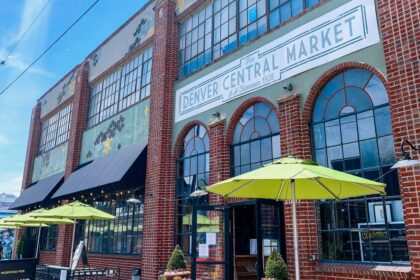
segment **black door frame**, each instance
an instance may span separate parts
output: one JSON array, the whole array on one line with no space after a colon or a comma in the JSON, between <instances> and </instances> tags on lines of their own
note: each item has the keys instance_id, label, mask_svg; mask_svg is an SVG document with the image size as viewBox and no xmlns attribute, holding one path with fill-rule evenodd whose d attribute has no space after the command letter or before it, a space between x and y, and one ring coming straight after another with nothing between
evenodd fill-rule
<instances>
[{"instance_id":1,"label":"black door frame","mask_svg":"<svg viewBox=\"0 0 420 280\"><path fill-rule=\"evenodd\" d=\"M263 257L263 235L261 223L261 205L268 205L277 206L279 229L279 241L280 253L286 261L285 233L284 218L284 212L283 203L270 200L256 199L258 200L250 200L231 203L223 206L219 205L193 205L192 226L192 244L191 261L192 279L196 279L197 251L196 253L197 239L197 211L201 210L208 211L222 211L224 218L224 260L222 261L198 262L201 264L215 265L220 264L224 265L225 277L224 279L229 280L233 279L233 259L234 255L233 248L233 235L232 228L233 222L233 213L232 208L248 205L255 205L256 230L257 246L257 271L258 279L264 278L264 272L262 259Z\"/></svg>"},{"instance_id":2,"label":"black door frame","mask_svg":"<svg viewBox=\"0 0 420 280\"><path fill-rule=\"evenodd\" d=\"M193 205L192 222L192 237L191 260L191 278L196 280L196 270L197 264L214 265L224 265L224 280L232 280L232 272L231 253L230 246L225 246L230 244L231 235L230 218L230 214L231 210L230 207L226 207L218 205ZM224 260L216 261L203 261L197 262L197 211L220 211L223 215L224 240L223 244L224 248Z\"/></svg>"}]
</instances>

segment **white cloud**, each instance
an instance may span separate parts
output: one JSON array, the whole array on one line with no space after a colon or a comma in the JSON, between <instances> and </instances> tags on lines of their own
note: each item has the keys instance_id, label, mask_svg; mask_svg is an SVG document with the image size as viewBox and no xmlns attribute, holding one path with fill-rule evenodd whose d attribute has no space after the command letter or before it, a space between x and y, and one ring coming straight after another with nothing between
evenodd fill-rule
<instances>
[{"instance_id":1,"label":"white cloud","mask_svg":"<svg viewBox=\"0 0 420 280\"><path fill-rule=\"evenodd\" d=\"M45 45L48 28L51 2L43 12L22 40L12 55L7 58L5 65L1 66L0 70L13 70L17 72L21 72L26 69L31 62L42 52ZM48 0L26 0L23 6L22 13L19 23L18 32L12 28L8 33L2 35L3 39L0 45L0 58L4 58L19 40L37 16ZM28 72L41 75L53 76L53 74L43 69L39 67L31 67Z\"/></svg>"},{"instance_id":2,"label":"white cloud","mask_svg":"<svg viewBox=\"0 0 420 280\"><path fill-rule=\"evenodd\" d=\"M5 146L10 145L11 143L10 139L3 134L0 133L0 149Z\"/></svg>"},{"instance_id":3,"label":"white cloud","mask_svg":"<svg viewBox=\"0 0 420 280\"><path fill-rule=\"evenodd\" d=\"M22 174L14 173L0 173L0 193L6 193L13 194L17 196L19 196L21 192Z\"/></svg>"}]
</instances>

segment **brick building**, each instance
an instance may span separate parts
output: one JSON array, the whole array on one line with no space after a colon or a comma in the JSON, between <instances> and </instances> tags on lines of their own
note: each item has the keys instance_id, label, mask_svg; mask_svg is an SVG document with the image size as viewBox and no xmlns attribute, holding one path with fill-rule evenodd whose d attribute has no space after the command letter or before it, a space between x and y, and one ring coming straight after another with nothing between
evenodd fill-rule
<instances>
[{"instance_id":1,"label":"brick building","mask_svg":"<svg viewBox=\"0 0 420 280\"><path fill-rule=\"evenodd\" d=\"M281 252L288 264L290 280L294 275L291 211L289 204L262 200L227 200L215 195L190 196L205 186L254 169L281 157L290 156L312 159L322 165L387 183L387 197L366 197L343 201L298 202L299 257L302 279L420 279L420 185L419 166L396 169L389 169L402 155L400 145L404 139L418 146L420 142L419 79L419 2L414 0L247 0L156 0L149 2L37 101L32 113L21 198L12 207L24 211L40 207L50 207L77 199L114 214L118 219L113 222L78 222L76 230L76 242L86 237L90 265L120 267L123 279L129 279L133 268L142 268L142 279L155 279L165 267L174 244L179 244L187 256L190 268L196 279L258 279L263 276L266 257L273 249ZM57 226L42 230L40 261L44 264L69 265L72 226ZM410 150L412 158L419 158L414 150Z\"/></svg>"}]
</instances>

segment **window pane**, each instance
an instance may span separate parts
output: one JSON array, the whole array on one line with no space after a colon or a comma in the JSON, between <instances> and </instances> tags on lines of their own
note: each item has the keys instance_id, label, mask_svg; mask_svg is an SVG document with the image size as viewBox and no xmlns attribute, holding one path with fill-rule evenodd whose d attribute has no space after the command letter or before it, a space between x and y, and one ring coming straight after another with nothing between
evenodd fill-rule
<instances>
[{"instance_id":1,"label":"window pane","mask_svg":"<svg viewBox=\"0 0 420 280\"><path fill-rule=\"evenodd\" d=\"M395 163L394 143L392 135L384 137L378 138L378 143L380 158L380 162L382 166L389 166Z\"/></svg>"},{"instance_id":2,"label":"window pane","mask_svg":"<svg viewBox=\"0 0 420 280\"><path fill-rule=\"evenodd\" d=\"M391 120L390 115L390 111L389 106L385 106L387 107L380 108L375 110L375 119L378 136L383 136L392 134Z\"/></svg>"},{"instance_id":3,"label":"window pane","mask_svg":"<svg viewBox=\"0 0 420 280\"><path fill-rule=\"evenodd\" d=\"M367 139L372 138L376 136L375 130L375 126L372 111L368 111L368 112L358 114L357 116L358 122L358 126L359 138L362 139Z\"/></svg>"},{"instance_id":4,"label":"window pane","mask_svg":"<svg viewBox=\"0 0 420 280\"><path fill-rule=\"evenodd\" d=\"M370 140L360 141L360 147L362 159L362 164L363 168L367 168L376 167L379 165L379 161L378 152L376 141L377 140L374 139Z\"/></svg>"},{"instance_id":5,"label":"window pane","mask_svg":"<svg viewBox=\"0 0 420 280\"><path fill-rule=\"evenodd\" d=\"M313 126L313 130L314 144L315 148L321 148L325 147L325 141L324 124L322 123Z\"/></svg>"},{"instance_id":6,"label":"window pane","mask_svg":"<svg viewBox=\"0 0 420 280\"><path fill-rule=\"evenodd\" d=\"M327 146L331 146L340 144L341 142L339 121L337 120L333 120L335 121L332 121L325 123L326 138Z\"/></svg>"}]
</instances>

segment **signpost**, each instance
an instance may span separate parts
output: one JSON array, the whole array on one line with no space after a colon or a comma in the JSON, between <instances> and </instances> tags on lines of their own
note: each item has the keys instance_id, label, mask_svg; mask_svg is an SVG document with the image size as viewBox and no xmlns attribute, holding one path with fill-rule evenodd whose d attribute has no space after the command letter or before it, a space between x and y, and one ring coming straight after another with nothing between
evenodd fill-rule
<instances>
[{"instance_id":1,"label":"signpost","mask_svg":"<svg viewBox=\"0 0 420 280\"><path fill-rule=\"evenodd\" d=\"M6 260L0 261L0 280L15 280L17 279L22 280L31 280L35 279L36 266L38 261L37 259L22 259L20 260Z\"/></svg>"}]
</instances>

